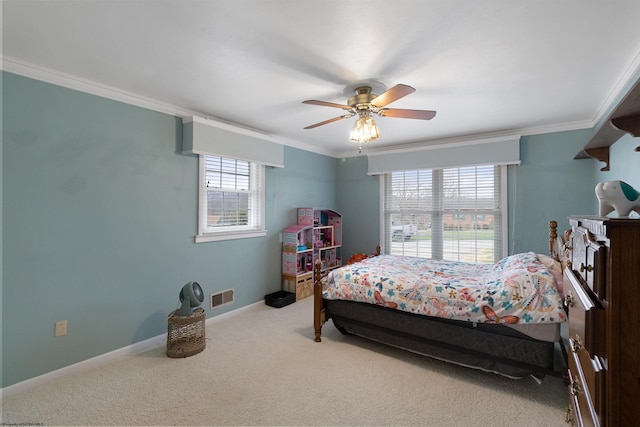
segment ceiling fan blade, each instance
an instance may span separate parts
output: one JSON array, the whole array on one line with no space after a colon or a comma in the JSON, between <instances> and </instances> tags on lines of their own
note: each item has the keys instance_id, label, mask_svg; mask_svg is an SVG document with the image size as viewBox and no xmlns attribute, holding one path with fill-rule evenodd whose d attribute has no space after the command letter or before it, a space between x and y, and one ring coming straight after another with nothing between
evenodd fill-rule
<instances>
[{"instance_id":1,"label":"ceiling fan blade","mask_svg":"<svg viewBox=\"0 0 640 427\"><path fill-rule=\"evenodd\" d=\"M351 107L347 105L333 103L324 101L314 100L306 100L302 103L308 104L324 106L339 108L347 110L351 109Z\"/></svg>"},{"instance_id":2,"label":"ceiling fan blade","mask_svg":"<svg viewBox=\"0 0 640 427\"><path fill-rule=\"evenodd\" d=\"M305 127L304 129L311 129L317 127L337 121L348 118L353 117L354 114L348 114L340 116L330 119Z\"/></svg>"},{"instance_id":3,"label":"ceiling fan blade","mask_svg":"<svg viewBox=\"0 0 640 427\"><path fill-rule=\"evenodd\" d=\"M412 119L430 120L436 115L436 111L424 110L398 109L381 109L378 114L383 117L407 118Z\"/></svg>"},{"instance_id":4,"label":"ceiling fan blade","mask_svg":"<svg viewBox=\"0 0 640 427\"><path fill-rule=\"evenodd\" d=\"M371 100L371 104L377 107L383 107L397 100L414 92L416 90L412 87L407 85L401 84L396 85L382 94Z\"/></svg>"}]
</instances>

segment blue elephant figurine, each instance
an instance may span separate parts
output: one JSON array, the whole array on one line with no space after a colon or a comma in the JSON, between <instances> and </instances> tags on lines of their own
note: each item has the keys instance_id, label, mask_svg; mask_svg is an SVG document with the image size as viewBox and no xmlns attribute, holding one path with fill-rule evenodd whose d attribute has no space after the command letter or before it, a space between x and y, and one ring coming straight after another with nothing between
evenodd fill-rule
<instances>
[{"instance_id":1,"label":"blue elephant figurine","mask_svg":"<svg viewBox=\"0 0 640 427\"><path fill-rule=\"evenodd\" d=\"M599 202L599 215L604 216L615 210L619 216L624 217L629 216L630 212L634 211L640 215L640 193L630 185L622 181L616 180L596 184L595 192Z\"/></svg>"}]
</instances>

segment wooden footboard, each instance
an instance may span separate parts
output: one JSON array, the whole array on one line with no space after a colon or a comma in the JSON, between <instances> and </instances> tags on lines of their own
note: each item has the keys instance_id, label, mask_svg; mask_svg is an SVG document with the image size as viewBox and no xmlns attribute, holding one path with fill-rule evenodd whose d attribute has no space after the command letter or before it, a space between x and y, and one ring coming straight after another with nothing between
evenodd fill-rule
<instances>
[{"instance_id":1,"label":"wooden footboard","mask_svg":"<svg viewBox=\"0 0 640 427\"><path fill-rule=\"evenodd\" d=\"M323 287L322 282L324 275L321 269L321 263L318 259L314 267L314 283L313 287L314 293L314 318L315 342L321 342L321 332L323 324L327 321L325 302L322 296ZM375 251L372 255L361 254L357 254L351 257L348 263L349 264L353 263L371 256L377 256L381 254L381 247L377 246Z\"/></svg>"}]
</instances>

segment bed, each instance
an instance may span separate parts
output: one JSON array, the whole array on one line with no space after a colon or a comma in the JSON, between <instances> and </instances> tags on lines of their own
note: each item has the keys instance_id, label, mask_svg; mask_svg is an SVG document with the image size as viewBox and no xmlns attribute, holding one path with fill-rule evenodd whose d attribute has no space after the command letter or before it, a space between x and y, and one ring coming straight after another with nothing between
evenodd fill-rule
<instances>
[{"instance_id":1,"label":"bed","mask_svg":"<svg viewBox=\"0 0 640 427\"><path fill-rule=\"evenodd\" d=\"M550 255L529 252L511 255L494 264L473 264L388 255L369 256L323 275L317 265L314 274L314 317L315 341L320 342L323 323L331 319L335 327L343 333L355 335L460 365L497 373L512 378L531 376L541 380L546 374L564 375L564 357L560 343L561 326L566 320L562 291L563 238L557 235L557 223L549 222Z\"/></svg>"}]
</instances>

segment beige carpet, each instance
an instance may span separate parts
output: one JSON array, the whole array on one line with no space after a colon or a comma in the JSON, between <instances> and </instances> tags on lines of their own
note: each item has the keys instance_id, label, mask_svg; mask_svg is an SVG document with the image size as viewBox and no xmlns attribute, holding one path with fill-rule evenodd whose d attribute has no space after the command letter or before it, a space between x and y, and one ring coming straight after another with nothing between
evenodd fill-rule
<instances>
[{"instance_id":1,"label":"beige carpet","mask_svg":"<svg viewBox=\"0 0 640 427\"><path fill-rule=\"evenodd\" d=\"M531 379L513 380L496 375L449 364L350 336L342 336L330 322L324 326L323 343L313 342L312 313L312 297L280 309L259 304L209 324L207 328L207 348L200 354L184 359L172 359L165 356L164 347L133 356L122 357L99 366L72 373L3 399L1 423L56 425L346 425L362 426L387 425L447 426L563 426L566 390L560 378L546 377L541 385Z\"/></svg>"}]
</instances>

